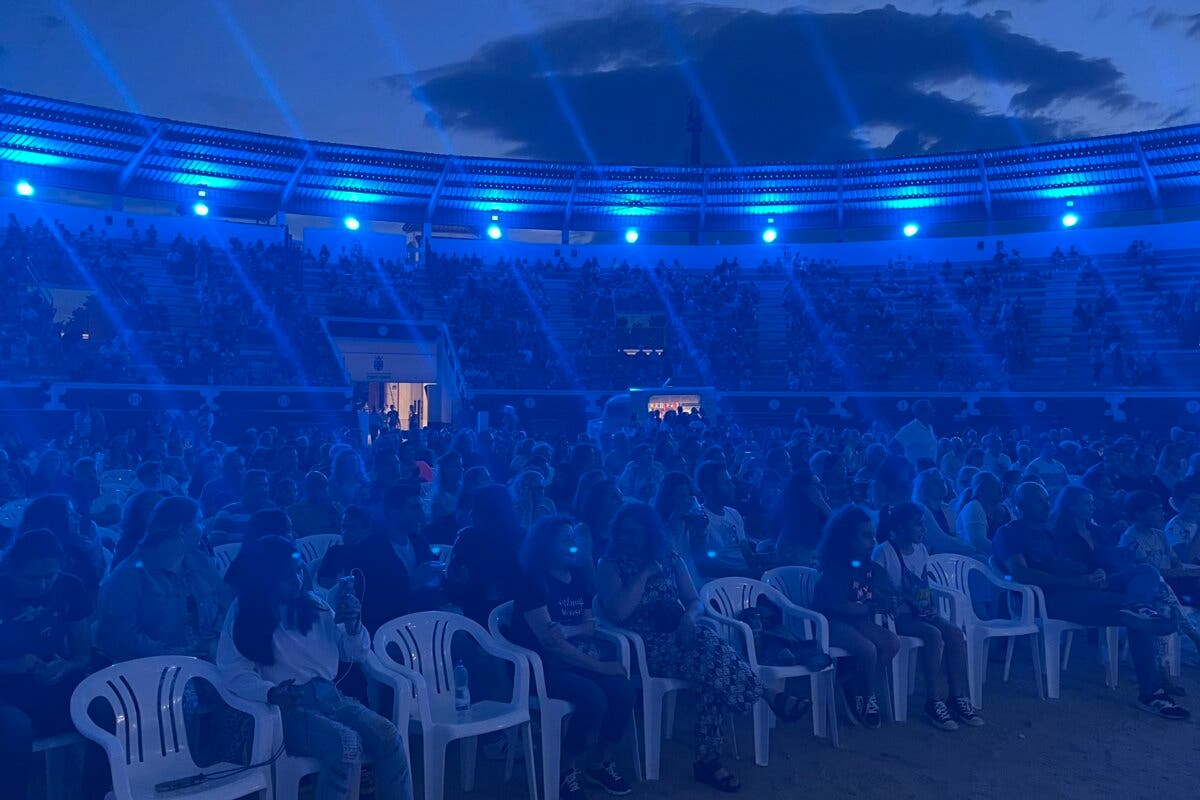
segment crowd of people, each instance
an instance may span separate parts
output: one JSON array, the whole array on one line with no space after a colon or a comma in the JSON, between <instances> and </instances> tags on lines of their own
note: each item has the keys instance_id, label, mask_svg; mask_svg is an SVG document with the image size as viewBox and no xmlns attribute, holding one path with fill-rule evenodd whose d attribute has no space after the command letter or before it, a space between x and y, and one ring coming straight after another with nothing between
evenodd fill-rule
<instances>
[{"instance_id":1,"label":"crowd of people","mask_svg":"<svg viewBox=\"0 0 1200 800\"><path fill-rule=\"evenodd\" d=\"M923 388L941 391L984 391L1018 387L1033 378L1038 357L1052 353L1038 342L1047 312L1025 300L1061 271L1077 274L1078 292L1072 316L1096 386L1160 386L1170 377L1156 347L1129 327L1134 322L1189 349L1200 343L1200 283L1178 284L1149 243L1138 240L1124 253L1125 265L1138 268L1144 320L1123 313L1118 298L1134 288L1111 281L1098 261L1071 248L1034 263L1000 241L989 260L964 265L893 259L881 270L844 269L835 260L784 255L762 262L752 276L734 258L700 270L661 260L652 266L622 261L489 259L431 252L422 268L413 241L400 246L394 258L367 254L359 246L315 253L296 244L183 238L160 244L155 227L72 232L60 223L23 225L10 215L0 248L4 287L0 362L14 375L40 379L264 385L334 385L346 380L318 322L322 314L417 320L440 318L448 324L467 383L478 388L616 389L632 385L697 384L732 390L775 388L793 390ZM69 315L57 309L52 287L82 288L89 297ZM782 331L770 331L760 320L765 303L783 305ZM777 358L762 345L770 336L782 336L785 349ZM784 277L781 297L762 295ZM163 281L146 281L154 269L170 279Z\"/></svg>"},{"instance_id":2,"label":"crowd of people","mask_svg":"<svg viewBox=\"0 0 1200 800\"><path fill-rule=\"evenodd\" d=\"M205 238L190 239L179 236L163 247L152 224L143 232L131 226L122 238L91 227L76 234L57 221L52 228L41 220L24 227L10 214L0 250L4 284L4 332L0 363L11 368L6 374L27 379L245 385L326 385L345 381L303 284L302 259L313 257L291 244L244 243L236 239L212 244ZM57 312L53 289L83 289L88 297L68 314ZM159 270L173 290L150 290L146 280L150 270ZM263 353L252 362L244 356L247 351Z\"/></svg>"},{"instance_id":3,"label":"crowd of people","mask_svg":"<svg viewBox=\"0 0 1200 800\"><path fill-rule=\"evenodd\" d=\"M798 419L794 429L744 427L718 413L633 414L627 397L615 399L587 432L540 437L508 407L494 428L382 429L367 443L354 432L306 425L230 431L208 411L147 414L141 429L110 431L101 411L81 409L59 437L35 443L10 430L0 450L0 499L16 503L0 536L0 759L7 789L19 798L30 778L33 739L71 729L68 702L82 676L106 664L155 655L190 656L215 662L233 695L280 708L286 751L319 759L318 799L345 798L368 757L376 798L408 798L409 766L396 721L365 705L365 678L356 668L380 625L408 613L451 608L486 627L493 608L514 602L510 639L541 654L548 693L576 707L563 736L561 798L581 800L590 786L617 796L630 790L613 752L627 733L636 686L595 628L606 620L642 635L651 674L688 680L699 694L692 744L695 780L724 792L741 786L724 754L722 720L764 702L784 724L809 713L810 699L762 683L741 654L708 626L699 589L714 577L760 577L773 566L803 566L820 570L811 605L829 622L829 644L849 654L837 670L846 719L869 730L883 725L874 672L898 651L898 635L920 637L926 719L945 732L986 724L969 697L965 633L930 600L929 558L942 553L966 554L1009 581L1041 587L1050 617L1127 630L1141 707L1165 720L1188 718L1166 664L1165 636L1200 642L1193 610L1200 582L1200 437L1180 428L1120 435L1064 429L946 430L923 400L904 426L826 427ZM202 697L190 711L198 759L237 760L249 719ZM342 538L315 563L304 564L295 540L326 532ZM487 697L495 674L470 662L471 697ZM214 546L241 544L223 578L214 565ZM87 786L103 794L102 758ZM993 617L1007 612L981 598ZM448 564L436 553L451 544Z\"/></svg>"}]
</instances>

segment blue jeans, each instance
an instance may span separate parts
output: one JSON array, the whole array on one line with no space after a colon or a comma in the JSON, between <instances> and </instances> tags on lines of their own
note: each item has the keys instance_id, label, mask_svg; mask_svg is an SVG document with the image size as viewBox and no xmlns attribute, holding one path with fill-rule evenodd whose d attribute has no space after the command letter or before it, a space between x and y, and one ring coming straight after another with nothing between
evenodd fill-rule
<instances>
[{"instance_id":1,"label":"blue jeans","mask_svg":"<svg viewBox=\"0 0 1200 800\"><path fill-rule=\"evenodd\" d=\"M562 753L564 764L583 754L589 745L594 741L613 746L621 741L631 719L634 700L634 690L628 678L621 676L602 675L558 664L548 659L545 665L547 692L551 697L572 703L575 709L567 724L562 745Z\"/></svg>"},{"instance_id":2,"label":"blue jeans","mask_svg":"<svg viewBox=\"0 0 1200 800\"><path fill-rule=\"evenodd\" d=\"M343 800L350 795L352 781L358 780L364 751L372 758L376 784L375 797L379 800L411 800L408 757L398 730L391 722L356 702L341 697L331 683L314 681L325 684L325 692L318 691L316 700L302 703L282 712L284 743L289 754L314 758L322 763L317 782L315 800Z\"/></svg>"}]
</instances>

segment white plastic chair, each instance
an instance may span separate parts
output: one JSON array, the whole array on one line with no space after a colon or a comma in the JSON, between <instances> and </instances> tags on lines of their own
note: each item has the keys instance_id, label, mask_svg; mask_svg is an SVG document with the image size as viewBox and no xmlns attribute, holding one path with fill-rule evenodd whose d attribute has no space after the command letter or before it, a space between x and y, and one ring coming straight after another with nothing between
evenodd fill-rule
<instances>
[{"instance_id":1,"label":"white plastic chair","mask_svg":"<svg viewBox=\"0 0 1200 800\"><path fill-rule=\"evenodd\" d=\"M929 581L939 601L941 613L960 627L966 638L968 661L968 677L972 706L983 708L983 691L988 663L988 640L995 638L1007 638L1007 651L1003 680L1008 681L1016 638L1031 637L1031 649L1039 696L1043 696L1041 656L1037 643L1041 628L1035 616L1035 601L1029 587L999 579L985 564L968 556L952 554L939 554L930 557L928 567ZM1007 596L1013 596L1018 602L1009 602L1011 619L981 619L976 613L970 588L971 576L975 572Z\"/></svg>"},{"instance_id":2,"label":"white plastic chair","mask_svg":"<svg viewBox=\"0 0 1200 800\"><path fill-rule=\"evenodd\" d=\"M516 645L507 639L503 631L510 626L513 612L513 603L509 601L494 609L489 616L489 632L528 659L532 675L533 691L530 698L530 710L537 710L540 717L540 735L542 771L542 800L558 800L560 784L562 735L566 719L575 709L570 703L550 697L547 691L542 660L536 652ZM629 645L626 639L597 625L595 636L616 645L618 658L628 674L630 667ZM639 778L642 773L636 725L632 727L635 770Z\"/></svg>"},{"instance_id":3,"label":"white plastic chair","mask_svg":"<svg viewBox=\"0 0 1200 800\"><path fill-rule=\"evenodd\" d=\"M44 753L45 761L45 790L46 800L66 800L79 794L82 783L85 739L74 731L62 734L33 740L33 754Z\"/></svg>"},{"instance_id":4,"label":"white plastic chair","mask_svg":"<svg viewBox=\"0 0 1200 800\"><path fill-rule=\"evenodd\" d=\"M824 652L828 652L828 623L820 614L797 606L785 597L782 592L761 581L735 577L712 580L701 588L699 594L707 615L716 621L726 633L731 645L743 652L751 668L765 685L775 691L783 691L789 678L809 677L814 735L822 738L828 734L836 746L838 739L835 698L835 671L832 661L828 667L815 672L803 666L778 666L762 664L758 661L752 632L748 625L736 618L739 613L758 604L759 600L764 598L782 610L785 626L800 638L817 640ZM758 701L753 710L755 761L758 766L767 766L769 759L769 732L772 714L765 701Z\"/></svg>"},{"instance_id":5,"label":"white plastic chair","mask_svg":"<svg viewBox=\"0 0 1200 800\"><path fill-rule=\"evenodd\" d=\"M444 564L448 564L454 550L454 546L450 544L435 543L430 545L431 551L436 560Z\"/></svg>"},{"instance_id":6,"label":"white plastic chair","mask_svg":"<svg viewBox=\"0 0 1200 800\"><path fill-rule=\"evenodd\" d=\"M912 688L915 671L915 650L924 644L915 637L898 636L900 648L890 665L885 665L885 670L890 673L886 687L888 694L887 712L891 714L894 721L902 722L907 720L907 700ZM762 581L780 592L794 604L806 610L810 608L820 572L814 568L795 566L785 566L766 571ZM850 654L842 648L827 646L826 650L835 660L849 658ZM886 624L894 631L890 621L878 620L881 624Z\"/></svg>"},{"instance_id":7,"label":"white plastic chair","mask_svg":"<svg viewBox=\"0 0 1200 800\"><path fill-rule=\"evenodd\" d=\"M658 780L660 776L661 744L664 731L664 701L667 705L666 726L669 737L674 721L674 703L678 692L691 687L689 682L679 679L654 676L649 670L644 641L639 634L613 624L603 616L599 597L593 602L593 611L599 625L627 640L632 654L631 665L635 668L630 677L640 686L642 696L644 757L645 761L643 772L646 781Z\"/></svg>"},{"instance_id":8,"label":"white plastic chair","mask_svg":"<svg viewBox=\"0 0 1200 800\"><path fill-rule=\"evenodd\" d=\"M436 611L407 615L383 624L375 634L373 648L385 672L394 672L411 683L417 696L409 717L419 723L423 736L425 800L442 800L443 794L446 748L451 742L463 740L461 772L462 788L468 792L474 788L476 740L481 735L517 729L523 740L529 796L535 799L537 792L529 704L529 661L524 655L491 635L474 621L459 615ZM474 702L467 711L455 710L454 664L451 649L455 635L461 633L473 639L486 654L514 664L513 693L510 702L490 701ZM396 725L406 725L406 719L397 718Z\"/></svg>"},{"instance_id":9,"label":"white plastic chair","mask_svg":"<svg viewBox=\"0 0 1200 800\"><path fill-rule=\"evenodd\" d=\"M1062 674L1070 658L1070 647L1077 631L1087 631L1089 626L1054 618L1046 614L1046 600L1041 587L1012 581L1007 576L1003 578L1004 585L1027 590L1027 597L1032 597L1033 615L1042 634L1042 648L1045 660L1046 696L1053 700L1059 699L1062 682ZM1121 628L1113 626L1097 627L1105 651L1104 684L1110 688L1117 688L1117 668L1121 660ZM1009 595L1009 612L1015 616L1022 611L1013 594ZM1067 646L1063 647L1063 636L1067 636Z\"/></svg>"},{"instance_id":10,"label":"white plastic chair","mask_svg":"<svg viewBox=\"0 0 1200 800\"><path fill-rule=\"evenodd\" d=\"M231 543L220 545L213 548L213 561L219 575L223 578L229 567L240 551L241 547L241 543Z\"/></svg>"},{"instance_id":11,"label":"white plastic chair","mask_svg":"<svg viewBox=\"0 0 1200 800\"><path fill-rule=\"evenodd\" d=\"M198 659L179 656L142 658L108 667L83 679L71 697L71 717L80 734L104 747L110 765L115 800L140 800L161 795L154 787L168 781L237 769L233 775L212 778L197 786L169 795L220 800L267 792L271 789L270 761L273 755L273 717L259 704L246 702L228 692L215 665ZM182 700L186 684L194 678L210 682L226 704L255 718L249 768L229 763L214 764L202 770L195 765L187 739ZM95 723L87 711L95 700L107 701L112 708L116 725L112 734Z\"/></svg>"},{"instance_id":12,"label":"white plastic chair","mask_svg":"<svg viewBox=\"0 0 1200 800\"><path fill-rule=\"evenodd\" d=\"M319 562L331 546L342 543L341 535L335 534L319 534L297 539L295 544L306 564L313 565Z\"/></svg>"}]
</instances>

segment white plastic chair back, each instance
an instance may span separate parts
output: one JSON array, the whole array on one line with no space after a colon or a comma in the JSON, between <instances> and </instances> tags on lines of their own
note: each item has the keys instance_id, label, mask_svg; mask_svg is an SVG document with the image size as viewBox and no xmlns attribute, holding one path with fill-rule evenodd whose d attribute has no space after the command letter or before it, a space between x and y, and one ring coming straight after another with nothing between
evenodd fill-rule
<instances>
[{"instance_id":1,"label":"white plastic chair back","mask_svg":"<svg viewBox=\"0 0 1200 800\"><path fill-rule=\"evenodd\" d=\"M773 569L766 572L763 577L763 581L769 586L777 590L793 603L804 608L811 608L815 587L820 574L818 570L808 567L788 566Z\"/></svg>"},{"instance_id":2,"label":"white plastic chair back","mask_svg":"<svg viewBox=\"0 0 1200 800\"><path fill-rule=\"evenodd\" d=\"M114 793L118 800L156 796L155 784L193 775L200 771L193 760L184 722L183 695L188 681L198 678L211 683L227 703L255 716L255 736L251 763L262 763L271 757L270 725L265 713L231 697L223 689L221 674L213 664L189 657L166 656L141 659L117 664L86 677L72 694L70 712L75 726L83 736L101 745L106 752L112 774ZM111 733L95 723L87 711L96 700L105 701L112 707L116 729ZM238 777L247 781L261 777L261 790L269 787L269 773L261 767Z\"/></svg>"},{"instance_id":3,"label":"white plastic chair back","mask_svg":"<svg viewBox=\"0 0 1200 800\"><path fill-rule=\"evenodd\" d=\"M509 646L492 638L488 632L472 620L457 614L434 611L407 615L383 624L376 632L373 645L374 652L385 667L395 665L417 674L423 679L418 706L423 715L427 708L433 717L453 717L455 713L454 661L452 654L452 645L456 634L463 633L476 640L486 650L504 649L509 654L503 657L514 659L522 657ZM513 701L528 701L528 670L518 668Z\"/></svg>"},{"instance_id":4,"label":"white plastic chair back","mask_svg":"<svg viewBox=\"0 0 1200 800\"><path fill-rule=\"evenodd\" d=\"M438 544L430 544L431 552L438 561L444 564L448 564L454 549L453 545L449 544Z\"/></svg>"},{"instance_id":5,"label":"white plastic chair back","mask_svg":"<svg viewBox=\"0 0 1200 800\"><path fill-rule=\"evenodd\" d=\"M223 578L232 562L237 556L241 548L241 543L229 543L231 544L220 545L214 548L214 563L219 574Z\"/></svg>"},{"instance_id":6,"label":"white plastic chair back","mask_svg":"<svg viewBox=\"0 0 1200 800\"><path fill-rule=\"evenodd\" d=\"M319 534L296 539L296 546L306 563L311 565L320 561L331 546L342 543L341 536L336 534Z\"/></svg>"},{"instance_id":7,"label":"white plastic chair back","mask_svg":"<svg viewBox=\"0 0 1200 800\"><path fill-rule=\"evenodd\" d=\"M978 619L969 599L971 595L970 584L971 573L977 570L981 571L985 576L990 577L987 567L981 562L968 556L953 554L940 554L929 557L927 568L927 576L931 585L963 596L968 601L956 604L959 612L968 620ZM940 612L949 619L946 607L949 602L943 597L939 596ZM956 623L962 624L964 620L959 618Z\"/></svg>"}]
</instances>

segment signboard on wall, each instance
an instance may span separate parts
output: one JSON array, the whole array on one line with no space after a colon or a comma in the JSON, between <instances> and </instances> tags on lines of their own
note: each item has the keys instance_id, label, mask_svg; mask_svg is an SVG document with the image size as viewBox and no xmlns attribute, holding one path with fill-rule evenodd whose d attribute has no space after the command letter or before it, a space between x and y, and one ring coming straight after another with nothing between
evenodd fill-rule
<instances>
[{"instance_id":1,"label":"signboard on wall","mask_svg":"<svg viewBox=\"0 0 1200 800\"><path fill-rule=\"evenodd\" d=\"M381 382L432 383L437 381L437 356L435 343L380 341L355 341L334 339L352 381L357 382Z\"/></svg>"}]
</instances>

